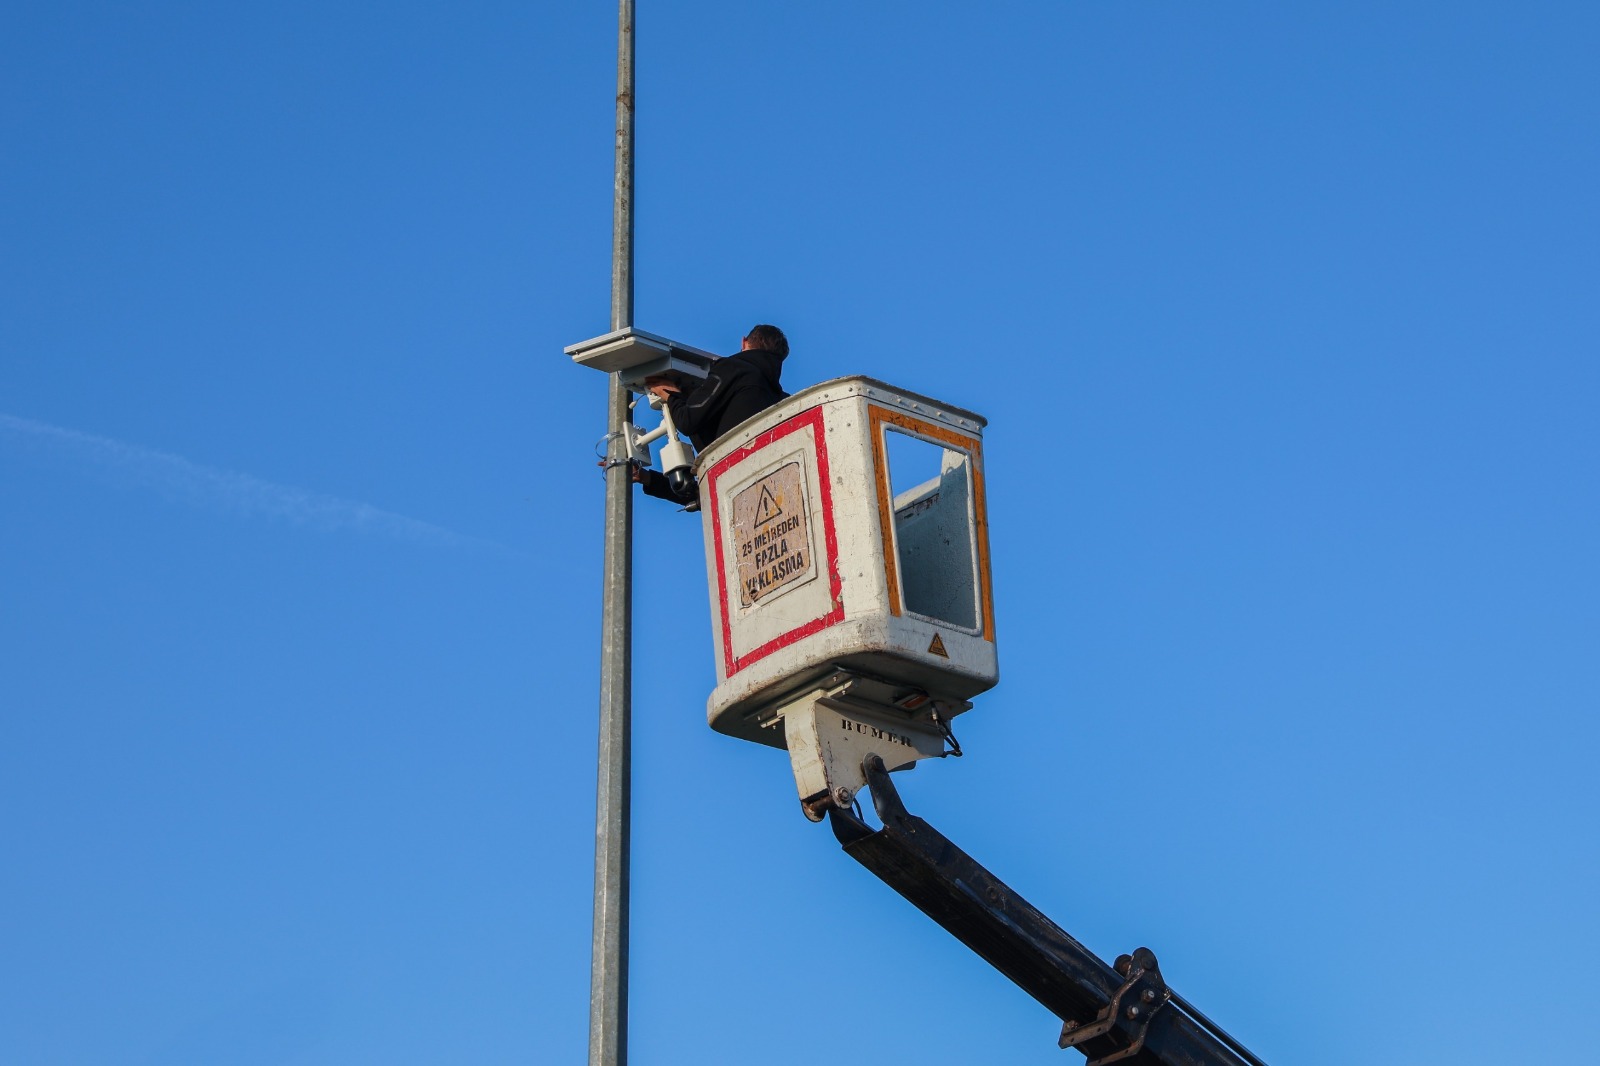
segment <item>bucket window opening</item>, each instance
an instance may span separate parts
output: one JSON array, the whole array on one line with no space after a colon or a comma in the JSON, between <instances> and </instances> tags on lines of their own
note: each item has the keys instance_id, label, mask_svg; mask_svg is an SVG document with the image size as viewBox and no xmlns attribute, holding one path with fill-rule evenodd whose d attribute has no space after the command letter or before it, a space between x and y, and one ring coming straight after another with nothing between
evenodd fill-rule
<instances>
[{"instance_id":1,"label":"bucket window opening","mask_svg":"<svg viewBox=\"0 0 1600 1066\"><path fill-rule=\"evenodd\" d=\"M909 612L973 632L980 628L971 461L970 454L886 425L884 431L893 524L893 537L903 609Z\"/></svg>"}]
</instances>

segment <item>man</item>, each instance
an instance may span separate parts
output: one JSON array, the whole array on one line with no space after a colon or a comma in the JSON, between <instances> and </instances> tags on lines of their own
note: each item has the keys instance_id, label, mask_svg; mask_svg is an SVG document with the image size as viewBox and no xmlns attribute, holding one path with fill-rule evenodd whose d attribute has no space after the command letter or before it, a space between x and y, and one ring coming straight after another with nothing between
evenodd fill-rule
<instances>
[{"instance_id":1,"label":"man","mask_svg":"<svg viewBox=\"0 0 1600 1066\"><path fill-rule=\"evenodd\" d=\"M789 349L786 337L776 325L757 324L742 340L740 353L715 361L706 379L686 394L674 383L661 378L646 379L649 391L666 402L679 432L688 437L698 454L727 431L787 397L780 384L781 370ZM661 471L635 469L634 477L647 495L689 505L698 503L692 484L685 495L676 494Z\"/></svg>"}]
</instances>

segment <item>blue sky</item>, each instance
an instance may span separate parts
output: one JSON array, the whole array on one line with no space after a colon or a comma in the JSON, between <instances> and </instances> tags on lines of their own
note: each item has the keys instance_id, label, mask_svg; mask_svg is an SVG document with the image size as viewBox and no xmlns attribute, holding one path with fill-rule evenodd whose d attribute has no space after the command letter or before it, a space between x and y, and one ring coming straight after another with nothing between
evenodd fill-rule
<instances>
[{"instance_id":1,"label":"blue sky","mask_svg":"<svg viewBox=\"0 0 1600 1066\"><path fill-rule=\"evenodd\" d=\"M1002 683L960 722L966 757L904 775L905 800L1103 957L1149 944L1175 987L1272 1063L1476 1063L1592 1057L1600 865L1596 844L1600 251L1600 14L1587 4L655 3L639 2L638 325L725 351L756 321L782 324L794 343L786 385L864 372L984 413ZM615 10L608 4L9 5L0 20L0 910L0 1059L21 1064L573 1063L586 1047L601 504L591 445L604 431L604 383L560 351L607 328ZM702 717L714 670L696 521L646 499L638 509L632 1049L638 1063L1060 1062L1054 1020L856 865L798 811L782 754L711 734Z\"/></svg>"}]
</instances>

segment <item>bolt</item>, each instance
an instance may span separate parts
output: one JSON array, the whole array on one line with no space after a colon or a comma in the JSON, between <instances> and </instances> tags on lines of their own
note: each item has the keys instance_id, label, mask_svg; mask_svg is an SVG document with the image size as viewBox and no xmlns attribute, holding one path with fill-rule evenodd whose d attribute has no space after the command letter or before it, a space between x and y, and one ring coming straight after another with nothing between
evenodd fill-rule
<instances>
[{"instance_id":1,"label":"bolt","mask_svg":"<svg viewBox=\"0 0 1600 1066\"><path fill-rule=\"evenodd\" d=\"M846 807L850 804L853 794L849 788L841 786L835 790L835 798L839 807Z\"/></svg>"},{"instance_id":2,"label":"bolt","mask_svg":"<svg viewBox=\"0 0 1600 1066\"><path fill-rule=\"evenodd\" d=\"M1127 1007L1126 1015L1130 1019L1137 1019L1140 1014L1140 1009L1137 1005Z\"/></svg>"},{"instance_id":3,"label":"bolt","mask_svg":"<svg viewBox=\"0 0 1600 1066\"><path fill-rule=\"evenodd\" d=\"M1141 996L1145 1003L1152 1003L1157 997L1156 992L1152 989L1146 989Z\"/></svg>"}]
</instances>

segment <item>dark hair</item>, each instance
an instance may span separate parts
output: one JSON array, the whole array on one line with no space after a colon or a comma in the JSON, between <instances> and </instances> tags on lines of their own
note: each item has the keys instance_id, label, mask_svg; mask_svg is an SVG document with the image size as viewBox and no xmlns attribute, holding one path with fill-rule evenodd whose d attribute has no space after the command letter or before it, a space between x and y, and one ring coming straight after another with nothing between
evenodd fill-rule
<instances>
[{"instance_id":1,"label":"dark hair","mask_svg":"<svg viewBox=\"0 0 1600 1066\"><path fill-rule=\"evenodd\" d=\"M744 339L750 342L753 348L773 351L781 357L786 357L789 349L787 340L782 330L775 326L766 324L758 324L751 329Z\"/></svg>"}]
</instances>

